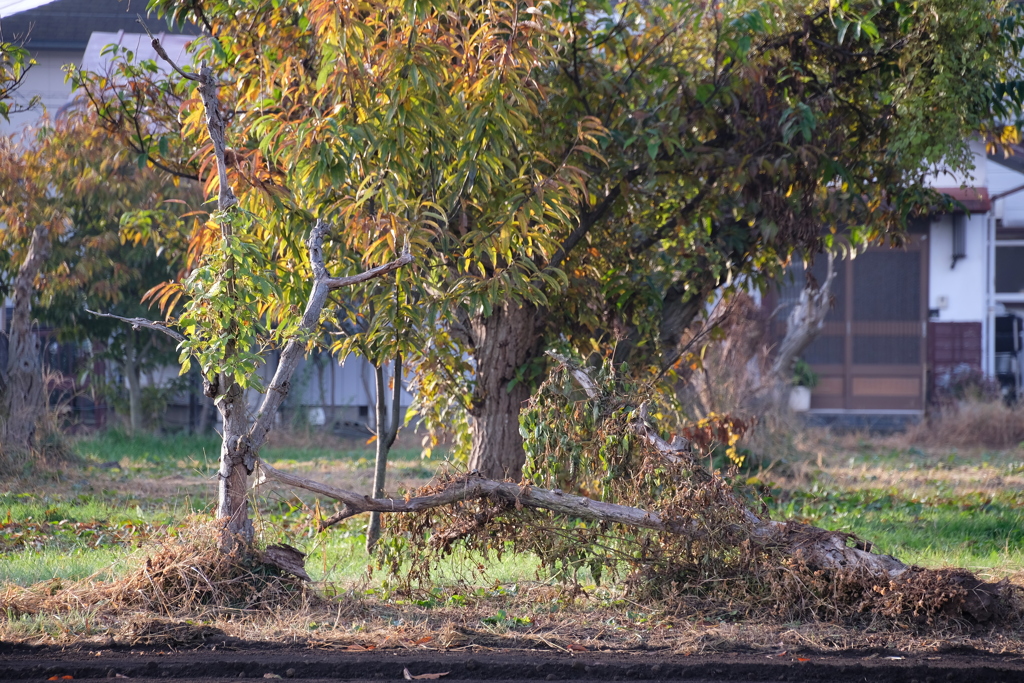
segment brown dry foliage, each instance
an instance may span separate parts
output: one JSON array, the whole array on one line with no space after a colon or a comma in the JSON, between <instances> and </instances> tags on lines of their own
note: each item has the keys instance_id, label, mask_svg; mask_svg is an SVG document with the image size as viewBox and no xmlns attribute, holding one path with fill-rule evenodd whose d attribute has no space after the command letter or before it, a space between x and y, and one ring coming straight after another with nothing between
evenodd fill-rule
<instances>
[{"instance_id":1,"label":"brown dry foliage","mask_svg":"<svg viewBox=\"0 0 1024 683\"><path fill-rule=\"evenodd\" d=\"M711 414L730 415L752 422L738 445L748 453L747 467L767 467L773 464L795 461L807 457L797 445L797 437L801 430L800 419L788 407L788 385L777 386L771 372L773 344L770 315L749 296L742 293L718 304L711 316L721 331L685 361L690 365L682 372L676 395L681 413L691 419L701 419Z\"/></svg>"},{"instance_id":2,"label":"brown dry foliage","mask_svg":"<svg viewBox=\"0 0 1024 683\"><path fill-rule=\"evenodd\" d=\"M1012 448L1024 442L1024 405L1009 406L1000 401L965 400L935 409L926 420L907 429L905 438L911 444L966 448L975 447L1000 448Z\"/></svg>"},{"instance_id":3,"label":"brown dry foliage","mask_svg":"<svg viewBox=\"0 0 1024 683\"><path fill-rule=\"evenodd\" d=\"M90 579L67 583L57 579L24 588L7 584L0 596L0 609L12 617L28 614L57 613L89 607L101 607L104 612L142 612L170 616L190 615L216 609L251 610L295 609L320 598L300 580L262 563L258 553L247 555L222 553L217 547L222 522L194 518L186 521L176 535L153 540L142 554L143 558L139 565L113 581L101 582Z\"/></svg>"},{"instance_id":4,"label":"brown dry foliage","mask_svg":"<svg viewBox=\"0 0 1024 683\"><path fill-rule=\"evenodd\" d=\"M1019 587L1004 581L998 584L984 584L968 571L960 569L929 569L913 567L895 579L882 581L860 570L826 571L809 566L798 556L783 559L776 567L767 567L763 575L768 588L766 592L778 601L777 615L789 618L805 618L849 624L867 622L874 626L925 629L970 621L964 617L965 607L987 615L986 623L1019 624L1024 614L1024 605Z\"/></svg>"}]
</instances>

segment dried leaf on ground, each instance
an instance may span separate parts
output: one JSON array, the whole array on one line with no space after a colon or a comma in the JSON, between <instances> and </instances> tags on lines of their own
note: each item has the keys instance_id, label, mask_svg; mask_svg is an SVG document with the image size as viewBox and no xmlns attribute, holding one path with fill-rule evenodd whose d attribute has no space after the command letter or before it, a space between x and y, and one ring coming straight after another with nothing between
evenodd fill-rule
<instances>
[{"instance_id":1,"label":"dried leaf on ground","mask_svg":"<svg viewBox=\"0 0 1024 683\"><path fill-rule=\"evenodd\" d=\"M432 680L440 678L449 674L451 672L429 673L417 675L412 675L407 668L403 668L403 675L405 680Z\"/></svg>"}]
</instances>

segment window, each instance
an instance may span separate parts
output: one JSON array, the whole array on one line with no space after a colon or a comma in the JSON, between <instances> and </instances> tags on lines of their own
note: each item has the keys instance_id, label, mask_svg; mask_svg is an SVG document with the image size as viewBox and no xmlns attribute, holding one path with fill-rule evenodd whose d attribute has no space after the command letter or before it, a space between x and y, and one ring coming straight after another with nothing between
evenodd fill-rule
<instances>
[{"instance_id":1,"label":"window","mask_svg":"<svg viewBox=\"0 0 1024 683\"><path fill-rule=\"evenodd\" d=\"M997 293L1024 293L1024 246L1014 246L1012 247L996 247L996 258L995 287Z\"/></svg>"}]
</instances>

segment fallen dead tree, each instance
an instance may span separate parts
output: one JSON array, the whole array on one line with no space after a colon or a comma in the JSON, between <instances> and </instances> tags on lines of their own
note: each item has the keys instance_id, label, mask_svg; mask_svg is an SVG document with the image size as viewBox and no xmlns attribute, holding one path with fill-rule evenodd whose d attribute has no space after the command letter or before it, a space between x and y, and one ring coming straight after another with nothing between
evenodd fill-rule
<instances>
[{"instance_id":1,"label":"fallen dead tree","mask_svg":"<svg viewBox=\"0 0 1024 683\"><path fill-rule=\"evenodd\" d=\"M403 499L370 497L284 472L261 461L257 484L273 481L309 491L342 502L343 509L320 524L323 529L358 514L368 512L393 513L417 513L474 499L489 498L506 502L515 506L545 510L572 518L620 524L633 527L662 531L697 540L706 537L706 532L696 523L680 524L667 520L658 512L612 503L603 502L554 490L488 479L472 474L462 476L445 483L440 491ZM852 535L802 525L762 519L746 509L746 526L732 529L735 534L742 534L762 544L770 544L802 556L806 562L818 568L866 570L880 579L894 579L910 568L891 556L874 553L864 547L852 547L847 544ZM666 448L666 455L678 458L677 451L651 431L648 435L652 442Z\"/></svg>"},{"instance_id":2,"label":"fallen dead tree","mask_svg":"<svg viewBox=\"0 0 1024 683\"><path fill-rule=\"evenodd\" d=\"M1006 585L982 582L968 572L923 570L906 564L889 555L873 552L871 546L852 535L797 523L776 521L752 511L726 486L700 466L686 443L669 443L659 435L641 407L627 427L667 463L683 466L705 486L718 490L716 503L733 511L726 528L711 529L698 518L676 516L669 510L648 509L606 501L530 484L491 480L471 473L444 481L407 498L374 498L287 473L261 461L257 484L272 482L303 489L343 504L339 512L320 523L321 530L363 512L422 514L442 508L453 508L472 501L491 504L498 511L474 513L461 531L431 529L447 542L467 532L468 527L483 527L500 511L541 510L572 520L583 520L637 530L651 530L690 542L703 542L714 532L717 542L726 537L733 546L751 545L814 573L824 571L843 578L847 591L852 584L890 609L928 612L934 608L952 616L984 621L991 619L1005 606ZM600 399L600 388L584 370L573 366L564 358L555 356L591 400Z\"/></svg>"}]
</instances>

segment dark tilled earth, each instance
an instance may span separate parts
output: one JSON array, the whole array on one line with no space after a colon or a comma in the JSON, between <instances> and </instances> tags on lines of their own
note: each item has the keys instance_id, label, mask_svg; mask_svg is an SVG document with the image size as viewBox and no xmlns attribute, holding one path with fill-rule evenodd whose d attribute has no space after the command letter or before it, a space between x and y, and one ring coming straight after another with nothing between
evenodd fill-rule
<instances>
[{"instance_id":1,"label":"dark tilled earth","mask_svg":"<svg viewBox=\"0 0 1024 683\"><path fill-rule=\"evenodd\" d=\"M423 674L446 674L441 681L647 681L806 681L892 683L978 683L1024 681L1024 655L996 655L974 651L916 654L881 651L862 651L768 655L748 653L683 656L650 652L569 654L535 650L452 652L429 651L341 652L304 647L250 646L228 649L170 650L166 648L123 648L103 649L44 647L0 644L0 679L30 681L128 678L139 681L221 681L247 678L307 681L402 681L406 669L414 678L433 679Z\"/></svg>"}]
</instances>

